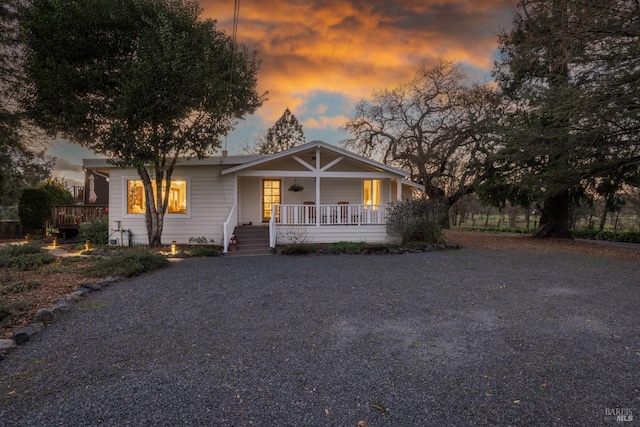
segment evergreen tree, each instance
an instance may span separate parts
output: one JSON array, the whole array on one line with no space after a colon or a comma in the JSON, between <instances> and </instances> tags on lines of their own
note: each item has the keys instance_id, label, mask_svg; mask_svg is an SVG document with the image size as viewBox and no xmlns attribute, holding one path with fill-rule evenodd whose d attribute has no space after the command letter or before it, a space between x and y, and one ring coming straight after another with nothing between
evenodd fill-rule
<instances>
[{"instance_id":1,"label":"evergreen tree","mask_svg":"<svg viewBox=\"0 0 640 427\"><path fill-rule=\"evenodd\" d=\"M562 0L520 0L512 30L499 36L501 58L496 64L494 75L503 93L510 103L511 113L499 128L501 148L486 162L476 187L484 199L499 205L508 201L526 206L539 202L541 209L540 227L536 236L569 236L569 215L572 208L588 193L616 191L640 173L640 146L638 142L640 95L640 14L638 2L626 0L582 1Z\"/></svg>"},{"instance_id":2,"label":"evergreen tree","mask_svg":"<svg viewBox=\"0 0 640 427\"><path fill-rule=\"evenodd\" d=\"M267 132L265 136L258 141L257 154L273 154L297 146L304 144L306 141L302 127L297 118L291 112L287 107L283 114Z\"/></svg>"}]
</instances>

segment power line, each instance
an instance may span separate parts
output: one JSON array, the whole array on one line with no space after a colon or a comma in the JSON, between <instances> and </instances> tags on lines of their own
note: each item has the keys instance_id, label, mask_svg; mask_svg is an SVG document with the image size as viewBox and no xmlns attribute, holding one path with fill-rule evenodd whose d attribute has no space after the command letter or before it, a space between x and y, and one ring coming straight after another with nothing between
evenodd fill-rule
<instances>
[{"instance_id":1,"label":"power line","mask_svg":"<svg viewBox=\"0 0 640 427\"><path fill-rule=\"evenodd\" d=\"M229 84L229 96L231 96L231 91L233 87L233 78L234 64L235 48L237 37L238 26L239 18L240 4L240 0L234 0L234 11L232 31L232 36L231 57L230 61ZM227 151L227 135L225 135L224 146L224 150Z\"/></svg>"},{"instance_id":2,"label":"power line","mask_svg":"<svg viewBox=\"0 0 640 427\"><path fill-rule=\"evenodd\" d=\"M360 22L359 18L361 13L364 2L364 0L361 0L358 9L355 22L343 60L341 66L340 71L337 78L326 110L321 124L320 130L324 129L325 124L327 117L327 113L329 110L333 101L338 86L347 60L354 36Z\"/></svg>"}]
</instances>

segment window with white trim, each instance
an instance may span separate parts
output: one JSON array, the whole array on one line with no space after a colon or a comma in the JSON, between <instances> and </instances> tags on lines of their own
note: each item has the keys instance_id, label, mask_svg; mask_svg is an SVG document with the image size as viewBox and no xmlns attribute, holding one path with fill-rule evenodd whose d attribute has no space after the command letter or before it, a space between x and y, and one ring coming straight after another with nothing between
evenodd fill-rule
<instances>
[{"instance_id":1,"label":"window with white trim","mask_svg":"<svg viewBox=\"0 0 640 427\"><path fill-rule=\"evenodd\" d=\"M379 205L381 198L381 180L377 179L365 179L363 182L363 205Z\"/></svg>"},{"instance_id":2,"label":"window with white trim","mask_svg":"<svg viewBox=\"0 0 640 427\"><path fill-rule=\"evenodd\" d=\"M169 192L169 197L167 214L187 214L188 201L187 184L187 180L172 180ZM127 199L127 214L141 214L145 213L145 194L142 181L134 179L126 179ZM156 183L152 180L152 187L155 195L156 189Z\"/></svg>"}]
</instances>

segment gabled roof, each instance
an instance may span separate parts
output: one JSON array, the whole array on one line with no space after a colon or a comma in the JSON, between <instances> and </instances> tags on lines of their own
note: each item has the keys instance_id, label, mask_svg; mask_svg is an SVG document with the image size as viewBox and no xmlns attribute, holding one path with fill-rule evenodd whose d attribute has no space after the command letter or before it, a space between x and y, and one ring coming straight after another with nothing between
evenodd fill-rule
<instances>
[{"instance_id":1,"label":"gabled roof","mask_svg":"<svg viewBox=\"0 0 640 427\"><path fill-rule=\"evenodd\" d=\"M349 151L325 142L316 140L308 143L285 150L278 153L267 156L232 167L221 171L222 175L252 168L272 161L298 154L309 150L312 148L320 148L365 164L382 170L398 176L405 179L408 175L407 172L361 156Z\"/></svg>"}]
</instances>

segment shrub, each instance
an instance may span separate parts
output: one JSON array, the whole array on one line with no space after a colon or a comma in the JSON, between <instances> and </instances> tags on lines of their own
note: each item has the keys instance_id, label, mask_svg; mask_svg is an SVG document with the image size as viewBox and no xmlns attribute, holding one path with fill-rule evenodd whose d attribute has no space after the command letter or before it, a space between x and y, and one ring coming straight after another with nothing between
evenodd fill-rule
<instances>
[{"instance_id":1,"label":"shrub","mask_svg":"<svg viewBox=\"0 0 640 427\"><path fill-rule=\"evenodd\" d=\"M89 240L96 245L106 245L109 237L108 224L108 216L97 218L89 222L80 225L78 238L83 242Z\"/></svg>"},{"instance_id":2,"label":"shrub","mask_svg":"<svg viewBox=\"0 0 640 427\"><path fill-rule=\"evenodd\" d=\"M0 267L5 267L12 268L23 271L42 265L48 264L54 262L56 258L48 252L44 252L40 246L35 244L28 244L24 245L8 245L1 249L0 250Z\"/></svg>"},{"instance_id":3,"label":"shrub","mask_svg":"<svg viewBox=\"0 0 640 427\"><path fill-rule=\"evenodd\" d=\"M364 249L368 245L363 242L350 242L342 241L340 242L335 242L327 246L327 250L334 252L340 252L355 251Z\"/></svg>"},{"instance_id":4,"label":"shrub","mask_svg":"<svg viewBox=\"0 0 640 427\"><path fill-rule=\"evenodd\" d=\"M61 183L54 181L49 181L46 183L36 187L24 189L21 195L18 206L18 212L21 224L26 230L35 230L42 229L45 220L51 216L51 207L55 205L70 205L74 203L73 197L69 191L67 191Z\"/></svg>"},{"instance_id":5,"label":"shrub","mask_svg":"<svg viewBox=\"0 0 640 427\"><path fill-rule=\"evenodd\" d=\"M392 206L387 223L387 232L392 235L396 235L400 237L402 244L410 242L423 242L434 243L439 241L442 234L442 230L438 223L444 209L440 203L423 198L413 199L400 202Z\"/></svg>"},{"instance_id":6,"label":"shrub","mask_svg":"<svg viewBox=\"0 0 640 427\"><path fill-rule=\"evenodd\" d=\"M199 247L189 248L184 251L191 257L214 257L222 255L218 250L213 248Z\"/></svg>"},{"instance_id":7,"label":"shrub","mask_svg":"<svg viewBox=\"0 0 640 427\"><path fill-rule=\"evenodd\" d=\"M0 298L0 324L4 323L4 321L8 319L28 305L24 302L13 302Z\"/></svg>"},{"instance_id":8,"label":"shrub","mask_svg":"<svg viewBox=\"0 0 640 427\"><path fill-rule=\"evenodd\" d=\"M41 283L33 280L24 282L22 281L14 282L9 284L4 287L1 293L4 294L14 294L23 292L27 290L35 289L41 286Z\"/></svg>"},{"instance_id":9,"label":"shrub","mask_svg":"<svg viewBox=\"0 0 640 427\"><path fill-rule=\"evenodd\" d=\"M148 251L143 251L135 250L133 251L124 251L112 256L99 259L92 267L88 269L89 274L99 276L120 275L118 276L130 277L138 275L142 273L155 270L167 265L169 261L162 255L158 254L154 254Z\"/></svg>"},{"instance_id":10,"label":"shrub","mask_svg":"<svg viewBox=\"0 0 640 427\"><path fill-rule=\"evenodd\" d=\"M197 237L190 237L189 240L189 244L205 245L214 243L214 239L209 239L208 240L206 236L201 236Z\"/></svg>"},{"instance_id":11,"label":"shrub","mask_svg":"<svg viewBox=\"0 0 640 427\"><path fill-rule=\"evenodd\" d=\"M316 246L312 244L302 243L296 243L290 245L284 246L281 250L281 254L286 255L305 255L309 254L316 253Z\"/></svg>"}]
</instances>

